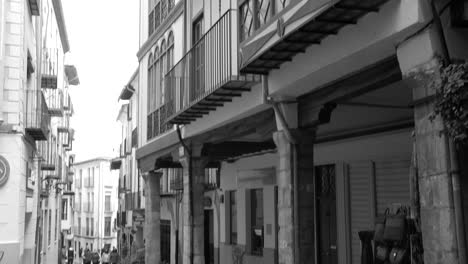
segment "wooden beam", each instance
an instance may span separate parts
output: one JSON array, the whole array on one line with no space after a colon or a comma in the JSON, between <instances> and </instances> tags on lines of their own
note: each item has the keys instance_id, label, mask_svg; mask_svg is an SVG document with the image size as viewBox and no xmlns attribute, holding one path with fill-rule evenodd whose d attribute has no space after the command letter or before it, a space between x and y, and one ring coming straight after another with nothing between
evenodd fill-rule
<instances>
[{"instance_id":1,"label":"wooden beam","mask_svg":"<svg viewBox=\"0 0 468 264\"><path fill-rule=\"evenodd\" d=\"M219 103L199 103L196 105L200 106L215 107L221 107L225 104Z\"/></svg>"},{"instance_id":2,"label":"wooden beam","mask_svg":"<svg viewBox=\"0 0 468 264\"><path fill-rule=\"evenodd\" d=\"M216 96L231 97L240 97L243 96L239 93L225 93L219 92L215 92L212 94Z\"/></svg>"},{"instance_id":3,"label":"wooden beam","mask_svg":"<svg viewBox=\"0 0 468 264\"><path fill-rule=\"evenodd\" d=\"M251 89L252 88L237 87L224 87L220 88L222 89L230 91L249 91L250 93Z\"/></svg>"},{"instance_id":4,"label":"wooden beam","mask_svg":"<svg viewBox=\"0 0 468 264\"><path fill-rule=\"evenodd\" d=\"M326 35L336 35L338 34L338 30L330 30L314 29L310 29L302 28L304 29L300 29L300 31L306 33L310 33Z\"/></svg>"},{"instance_id":5,"label":"wooden beam","mask_svg":"<svg viewBox=\"0 0 468 264\"><path fill-rule=\"evenodd\" d=\"M271 150L276 148L276 146L272 139L268 139L270 140L259 142L231 141L227 141L220 143L215 144L211 143L207 143L203 145L202 154L204 156L208 156L217 159L225 159L239 156L247 154L259 152L267 150Z\"/></svg>"},{"instance_id":6,"label":"wooden beam","mask_svg":"<svg viewBox=\"0 0 468 264\"><path fill-rule=\"evenodd\" d=\"M232 102L232 99L220 98L206 98L203 100L207 101L212 102Z\"/></svg>"},{"instance_id":7,"label":"wooden beam","mask_svg":"<svg viewBox=\"0 0 468 264\"><path fill-rule=\"evenodd\" d=\"M366 7L354 5L345 4L341 3L338 4L333 7L340 9L351 10L366 12L378 12L379 10L379 8L377 7Z\"/></svg>"},{"instance_id":8,"label":"wooden beam","mask_svg":"<svg viewBox=\"0 0 468 264\"><path fill-rule=\"evenodd\" d=\"M190 111L213 111L217 109L214 107L203 107L193 106L193 107L189 109L192 109L187 111ZM207 113L209 112L205 112Z\"/></svg>"},{"instance_id":9,"label":"wooden beam","mask_svg":"<svg viewBox=\"0 0 468 264\"><path fill-rule=\"evenodd\" d=\"M284 41L284 42L292 44L301 44L308 45L315 44L319 44L322 42L315 40L306 40L308 39L296 40L286 39L282 41Z\"/></svg>"},{"instance_id":10,"label":"wooden beam","mask_svg":"<svg viewBox=\"0 0 468 264\"><path fill-rule=\"evenodd\" d=\"M357 24L357 20L353 19L339 19L335 18L331 19L325 18L317 18L316 21L321 22L327 23L340 24L344 25L353 24Z\"/></svg>"}]
</instances>

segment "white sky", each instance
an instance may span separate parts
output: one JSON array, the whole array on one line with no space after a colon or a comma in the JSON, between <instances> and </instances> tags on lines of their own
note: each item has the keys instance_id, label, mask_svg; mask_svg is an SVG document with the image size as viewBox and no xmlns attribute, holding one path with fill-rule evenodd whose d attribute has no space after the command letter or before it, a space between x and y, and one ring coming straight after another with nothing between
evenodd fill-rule
<instances>
[{"instance_id":1,"label":"white sky","mask_svg":"<svg viewBox=\"0 0 468 264\"><path fill-rule=\"evenodd\" d=\"M70 52L67 56L67 62L76 65L80 82L79 86L71 87L71 93L75 111L71 123L75 131L75 140L73 144L73 151L76 155L76 162L100 156L115 157L118 146L120 142L121 135L116 118L121 105L117 101L122 88L128 82L138 65L136 54L139 46L138 19L139 0L62 0L70 45Z\"/></svg>"}]
</instances>

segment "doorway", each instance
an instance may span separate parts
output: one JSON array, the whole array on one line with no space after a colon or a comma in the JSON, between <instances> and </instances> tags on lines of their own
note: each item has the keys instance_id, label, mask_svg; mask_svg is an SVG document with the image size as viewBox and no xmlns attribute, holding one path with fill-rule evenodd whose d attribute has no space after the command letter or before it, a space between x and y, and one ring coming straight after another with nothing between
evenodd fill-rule
<instances>
[{"instance_id":1,"label":"doorway","mask_svg":"<svg viewBox=\"0 0 468 264\"><path fill-rule=\"evenodd\" d=\"M205 45L202 39L203 35L203 16L202 14L193 22L192 31L192 49L194 50L193 59L193 89L191 89L191 101L192 101L199 97L203 93L205 88L204 85L205 79L204 81L205 72L204 67L205 61L204 57L205 49Z\"/></svg>"},{"instance_id":2,"label":"doorway","mask_svg":"<svg viewBox=\"0 0 468 264\"><path fill-rule=\"evenodd\" d=\"M336 180L335 165L324 165L315 167L315 194L317 227L317 251L318 255L317 258L320 264L337 264L337 243L336 239L337 235L336 200Z\"/></svg>"},{"instance_id":3,"label":"doorway","mask_svg":"<svg viewBox=\"0 0 468 264\"><path fill-rule=\"evenodd\" d=\"M214 235L213 214L213 210L205 210L204 213L204 242L205 260L205 264L214 264Z\"/></svg>"}]
</instances>

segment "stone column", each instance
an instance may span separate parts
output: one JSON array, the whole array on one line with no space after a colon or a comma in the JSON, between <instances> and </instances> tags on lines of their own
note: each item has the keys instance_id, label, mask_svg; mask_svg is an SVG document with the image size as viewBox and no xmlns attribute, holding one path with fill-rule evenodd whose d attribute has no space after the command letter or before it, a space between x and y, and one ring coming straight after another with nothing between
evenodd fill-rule
<instances>
[{"instance_id":1,"label":"stone column","mask_svg":"<svg viewBox=\"0 0 468 264\"><path fill-rule=\"evenodd\" d=\"M205 264L204 249L204 207L203 203L204 193L204 168L207 163L206 159L198 157L192 157L191 160L189 155L186 155L179 160L183 167L183 182L184 186L182 203L183 221L183 258L183 264L192 264L191 259L193 254L193 264ZM192 191L193 211L193 224L192 222L190 190ZM193 230L193 247L192 244L192 228ZM191 177L191 184L189 184L189 177Z\"/></svg>"},{"instance_id":2,"label":"stone column","mask_svg":"<svg viewBox=\"0 0 468 264\"><path fill-rule=\"evenodd\" d=\"M426 81L413 77L421 72L431 72L430 77L437 76L439 63L435 56L438 52L438 37L433 30L428 30L408 40L399 46L397 52L398 58L403 75L410 80L409 85L413 92L413 99L416 103L414 111L416 146L421 212L421 224L424 252L424 260L426 264L439 263L459 263L452 187L449 166L448 140L444 130L443 122L439 117L432 121L428 118L434 112L434 100L429 98L436 92L428 86Z\"/></svg>"},{"instance_id":3,"label":"stone column","mask_svg":"<svg viewBox=\"0 0 468 264\"><path fill-rule=\"evenodd\" d=\"M145 178L145 186L146 190L145 203L145 225L144 229L145 247L145 263L160 263L160 194L160 184L159 180L162 173L158 172L150 172Z\"/></svg>"},{"instance_id":4,"label":"stone column","mask_svg":"<svg viewBox=\"0 0 468 264\"><path fill-rule=\"evenodd\" d=\"M275 132L273 136L278 152L277 182L278 188L278 220L279 232L278 236L279 246L278 250L279 264L310 263L315 263L314 226L314 212L313 179L314 171L313 144L315 137L315 133L308 131L292 130L292 135L296 141L296 145L289 142L284 131ZM294 174L297 174L297 194L294 193ZM294 235L296 231L299 237L299 244L295 246ZM294 226L294 217L298 218L297 222L298 226ZM295 203L297 207L297 212L295 212Z\"/></svg>"}]
</instances>

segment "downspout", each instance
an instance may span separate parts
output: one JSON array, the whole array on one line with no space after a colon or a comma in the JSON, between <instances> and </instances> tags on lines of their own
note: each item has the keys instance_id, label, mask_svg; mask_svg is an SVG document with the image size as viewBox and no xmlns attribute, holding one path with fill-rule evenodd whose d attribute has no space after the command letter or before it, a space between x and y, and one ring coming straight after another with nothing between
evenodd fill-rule
<instances>
[{"instance_id":1,"label":"downspout","mask_svg":"<svg viewBox=\"0 0 468 264\"><path fill-rule=\"evenodd\" d=\"M460 187L460 179L458 162L455 147L453 141L446 136L446 147L448 155L449 172L450 176L454 206L455 221L457 240L457 244L459 259L459 263L467 263L465 234L461 194ZM442 53L444 64L448 65L451 61L448 47L443 27L439 13L433 0L427 0L431 8L433 16L435 28L437 32L442 49ZM446 130L445 124L443 129Z\"/></svg>"},{"instance_id":2,"label":"downspout","mask_svg":"<svg viewBox=\"0 0 468 264\"><path fill-rule=\"evenodd\" d=\"M190 263L192 263L193 264L194 258L194 211L193 191L192 180L192 156L191 149L187 146L182 137L180 127L181 126L177 125L177 133L180 144L182 145L184 149L189 155L188 181L189 189L189 196L190 204L189 202L190 215L189 213L191 225L190 231L191 235L190 244Z\"/></svg>"},{"instance_id":3,"label":"downspout","mask_svg":"<svg viewBox=\"0 0 468 264\"><path fill-rule=\"evenodd\" d=\"M299 224L298 222L299 218L298 211L298 185L297 164L296 147L297 141L292 135L289 127L281 110L279 106L280 103L275 101L269 96L268 77L267 75L262 75L261 79L262 83L263 96L264 102L272 106L276 116L278 116L280 122L284 130L285 135L287 140L291 145L291 152L292 154L291 159L292 163L293 185L293 197L294 201L293 206L293 223L294 227L293 238L293 247L294 251L293 258L293 263L299 264L299 232L298 228Z\"/></svg>"}]
</instances>

